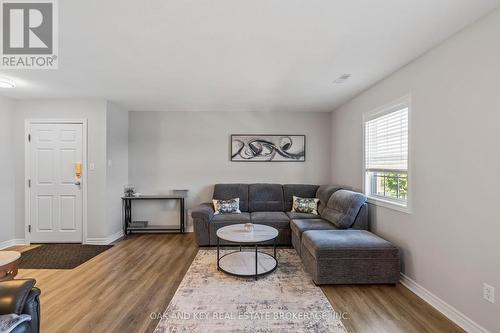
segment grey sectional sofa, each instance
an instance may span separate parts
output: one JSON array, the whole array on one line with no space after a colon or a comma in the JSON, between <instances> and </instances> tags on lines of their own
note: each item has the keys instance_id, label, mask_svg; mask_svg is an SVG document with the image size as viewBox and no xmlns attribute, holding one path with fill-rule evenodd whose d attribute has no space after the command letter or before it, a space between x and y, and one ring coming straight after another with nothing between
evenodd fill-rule
<instances>
[{"instance_id":1,"label":"grey sectional sofa","mask_svg":"<svg viewBox=\"0 0 500 333\"><path fill-rule=\"evenodd\" d=\"M342 190L340 186L331 185L275 184L215 184L212 198L225 200L239 197L241 214L226 214L214 215L213 203L204 203L195 208L192 212L195 236L198 244L202 246L216 245L216 231L220 228L227 225L250 222L272 226L279 230L277 245L293 245L300 252L300 240L304 231L315 229L331 230L342 229L368 229L367 207L365 195L354 192ZM316 197L320 199L318 210L319 215L291 212L293 197L294 195L299 197L312 198ZM349 218L339 218L345 215Z\"/></svg>"},{"instance_id":2,"label":"grey sectional sofa","mask_svg":"<svg viewBox=\"0 0 500 333\"><path fill-rule=\"evenodd\" d=\"M393 245L368 231L368 211L366 198L363 194L345 190L338 186L330 185L233 184L216 184L212 198L225 200L239 197L241 214L228 214L214 215L213 203L202 204L192 211L196 240L200 246L216 245L216 230L227 225L250 222L272 226L279 230L278 243L282 245L293 245L303 262L306 270L316 284L356 284L379 283L395 283L399 280L400 262L399 250ZM319 198L318 215L291 212L293 195L308 198Z\"/></svg>"}]
</instances>

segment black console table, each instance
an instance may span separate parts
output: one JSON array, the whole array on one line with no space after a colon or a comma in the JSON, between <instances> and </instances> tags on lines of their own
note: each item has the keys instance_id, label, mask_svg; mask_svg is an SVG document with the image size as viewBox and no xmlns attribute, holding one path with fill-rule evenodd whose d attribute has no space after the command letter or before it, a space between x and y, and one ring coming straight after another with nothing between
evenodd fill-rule
<instances>
[{"instance_id":1,"label":"black console table","mask_svg":"<svg viewBox=\"0 0 500 333\"><path fill-rule=\"evenodd\" d=\"M177 232L184 233L185 215L185 196L175 195L143 195L139 196L135 196L129 197L126 196L122 197L123 216L124 230L125 235L126 235L135 231L154 231ZM180 205L180 215L179 228L172 228L160 226L134 227L131 226L132 218L132 201L139 201L142 200L172 200L179 201Z\"/></svg>"}]
</instances>

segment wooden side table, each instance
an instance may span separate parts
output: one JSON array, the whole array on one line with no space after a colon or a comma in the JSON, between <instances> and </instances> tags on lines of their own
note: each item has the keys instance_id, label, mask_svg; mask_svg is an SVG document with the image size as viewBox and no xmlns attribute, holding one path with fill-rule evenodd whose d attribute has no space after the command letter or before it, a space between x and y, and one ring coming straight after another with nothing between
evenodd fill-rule
<instances>
[{"instance_id":1,"label":"wooden side table","mask_svg":"<svg viewBox=\"0 0 500 333\"><path fill-rule=\"evenodd\" d=\"M20 252L14 251L0 251L0 281L4 281L13 279L17 274L21 255Z\"/></svg>"}]
</instances>

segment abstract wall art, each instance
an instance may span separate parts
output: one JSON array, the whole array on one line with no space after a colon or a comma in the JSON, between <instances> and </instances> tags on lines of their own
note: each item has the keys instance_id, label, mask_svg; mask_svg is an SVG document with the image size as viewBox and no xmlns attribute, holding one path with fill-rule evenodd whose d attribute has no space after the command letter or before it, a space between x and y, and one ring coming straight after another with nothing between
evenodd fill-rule
<instances>
[{"instance_id":1,"label":"abstract wall art","mask_svg":"<svg viewBox=\"0 0 500 333\"><path fill-rule=\"evenodd\" d=\"M233 134L231 137L231 161L238 162L248 161L251 162L305 162L305 135L247 135Z\"/></svg>"}]
</instances>

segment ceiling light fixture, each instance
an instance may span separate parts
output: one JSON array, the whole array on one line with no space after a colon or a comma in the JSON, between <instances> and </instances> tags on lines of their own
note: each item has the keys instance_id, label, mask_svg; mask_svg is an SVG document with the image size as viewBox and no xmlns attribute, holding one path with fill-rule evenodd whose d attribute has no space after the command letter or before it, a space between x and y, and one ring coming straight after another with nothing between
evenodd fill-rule
<instances>
[{"instance_id":1,"label":"ceiling light fixture","mask_svg":"<svg viewBox=\"0 0 500 333\"><path fill-rule=\"evenodd\" d=\"M1 77L0 78L0 88L15 88L16 86L15 82L12 80L7 78Z\"/></svg>"},{"instance_id":2,"label":"ceiling light fixture","mask_svg":"<svg viewBox=\"0 0 500 333\"><path fill-rule=\"evenodd\" d=\"M344 74L342 75L335 80L334 79L334 83L341 84L341 83L345 83L351 76L351 74Z\"/></svg>"}]
</instances>

